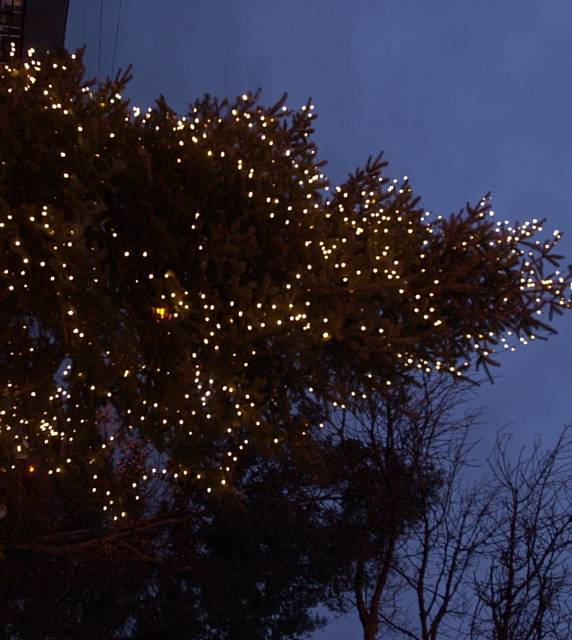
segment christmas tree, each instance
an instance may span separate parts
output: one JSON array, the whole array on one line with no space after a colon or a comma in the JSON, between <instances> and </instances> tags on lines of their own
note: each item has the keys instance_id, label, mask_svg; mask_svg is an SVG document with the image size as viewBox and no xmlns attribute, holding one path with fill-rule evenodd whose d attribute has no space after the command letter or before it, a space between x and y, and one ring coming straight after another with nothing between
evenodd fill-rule
<instances>
[{"instance_id":1,"label":"christmas tree","mask_svg":"<svg viewBox=\"0 0 572 640\"><path fill-rule=\"evenodd\" d=\"M553 253L561 234L540 241L541 221L513 225L495 219L489 196L447 218L424 211L408 180L386 179L381 156L370 160L339 186L330 187L312 139L313 104L291 111L283 98L271 107L261 106L257 95L245 94L230 102L205 96L180 117L161 99L143 114L122 96L130 73L98 85L85 80L81 54L51 54L40 61L32 50L24 63L2 68L0 76L0 346L0 475L8 536L11 540L25 518L28 535L78 528L73 514L82 511L82 524L111 527L150 516L159 486L232 492L237 464L249 446L270 455L282 442L318 438L323 416L337 407L359 412L362 402L408 391L420 371L472 380L474 367L495 365L496 354L552 332L546 318L569 307L570 272L558 270L560 257ZM13 506L15 486L23 481L39 488L58 507L34 526Z\"/></svg>"}]
</instances>

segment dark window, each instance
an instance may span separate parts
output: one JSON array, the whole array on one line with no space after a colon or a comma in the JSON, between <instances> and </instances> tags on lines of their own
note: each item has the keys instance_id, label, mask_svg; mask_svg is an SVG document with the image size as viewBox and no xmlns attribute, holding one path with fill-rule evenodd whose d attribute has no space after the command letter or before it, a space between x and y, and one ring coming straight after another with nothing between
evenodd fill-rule
<instances>
[{"instance_id":1,"label":"dark window","mask_svg":"<svg viewBox=\"0 0 572 640\"><path fill-rule=\"evenodd\" d=\"M17 56L19 54L21 47L22 32L23 0L0 0L0 63L10 62L10 53L13 47Z\"/></svg>"}]
</instances>

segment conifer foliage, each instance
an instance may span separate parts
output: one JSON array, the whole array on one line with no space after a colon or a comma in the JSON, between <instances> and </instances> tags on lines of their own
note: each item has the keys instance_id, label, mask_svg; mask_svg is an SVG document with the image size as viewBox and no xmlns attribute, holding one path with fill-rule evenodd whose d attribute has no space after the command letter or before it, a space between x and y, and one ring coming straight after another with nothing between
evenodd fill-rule
<instances>
[{"instance_id":1,"label":"conifer foliage","mask_svg":"<svg viewBox=\"0 0 572 640\"><path fill-rule=\"evenodd\" d=\"M180 487L192 482L207 491L232 491L234 471L243 451L252 445L270 452L286 439L311 438L331 405L352 408L367 397L380 397L411 382L420 369L470 379L472 367L495 365L495 353L551 332L546 317L569 307L570 272L558 270L558 232L548 241L535 239L543 223L510 224L496 221L488 196L448 218L424 212L407 179L392 182L381 173L387 163L377 156L335 188L329 185L312 139L313 104L292 112L283 99L265 108L252 93L222 102L208 96L191 105L186 116L177 115L162 97L146 113L131 107L122 94L130 77L129 72L98 86L84 80L82 54L60 54L1 69L0 78L0 458L2 490L7 498L14 479L45 478L41 486L111 523L138 517L146 484L158 476Z\"/></svg>"}]
</instances>

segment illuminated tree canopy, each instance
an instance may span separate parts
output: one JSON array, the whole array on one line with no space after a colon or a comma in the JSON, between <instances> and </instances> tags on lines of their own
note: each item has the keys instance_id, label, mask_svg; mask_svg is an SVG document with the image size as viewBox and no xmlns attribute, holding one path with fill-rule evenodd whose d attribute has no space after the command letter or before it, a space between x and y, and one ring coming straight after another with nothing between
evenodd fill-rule
<instances>
[{"instance_id":1,"label":"illuminated tree canopy","mask_svg":"<svg viewBox=\"0 0 572 640\"><path fill-rule=\"evenodd\" d=\"M207 491L232 488L233 470L241 454L253 442L267 451L285 439L312 437L331 406L358 407L362 401L404 388L420 370L466 379L474 366L495 365L495 354L551 332L548 317L569 307L570 272L558 270L558 231L548 241L536 239L543 222L512 224L496 220L489 197L446 218L423 210L407 178L392 181L381 174L387 163L377 156L335 188L330 186L312 141L314 106L310 103L292 112L281 98L272 108L260 106L257 95L245 94L230 102L207 97L192 104L184 117L176 114L162 97L144 113L122 98L129 74L97 86L85 81L81 54L52 55L38 62L32 52L26 62L0 71L0 464L5 475L58 476L62 490L116 519L136 515L142 486L155 474L180 483L197 483Z\"/></svg>"}]
</instances>

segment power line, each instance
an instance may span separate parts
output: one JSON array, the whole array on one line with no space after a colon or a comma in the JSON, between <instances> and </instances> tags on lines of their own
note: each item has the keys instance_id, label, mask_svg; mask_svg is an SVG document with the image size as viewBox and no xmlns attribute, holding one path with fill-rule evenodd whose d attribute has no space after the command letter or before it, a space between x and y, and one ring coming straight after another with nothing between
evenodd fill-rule
<instances>
[{"instance_id":1,"label":"power line","mask_svg":"<svg viewBox=\"0 0 572 640\"><path fill-rule=\"evenodd\" d=\"M83 38L84 46L87 42L87 31L86 26L85 7L84 0L81 0L81 19L83 34Z\"/></svg>"},{"instance_id":2,"label":"power line","mask_svg":"<svg viewBox=\"0 0 572 640\"><path fill-rule=\"evenodd\" d=\"M118 9L116 27L114 45L113 49L112 66L112 78L114 73L115 67L115 63L118 40L120 23L121 10L122 6L122 0L119 0L119 5Z\"/></svg>"},{"instance_id":3,"label":"power line","mask_svg":"<svg viewBox=\"0 0 572 640\"><path fill-rule=\"evenodd\" d=\"M100 79L101 71L101 55L102 35L103 13L103 8L104 0L101 0L100 5L99 28L99 34L98 57L98 80Z\"/></svg>"}]
</instances>

